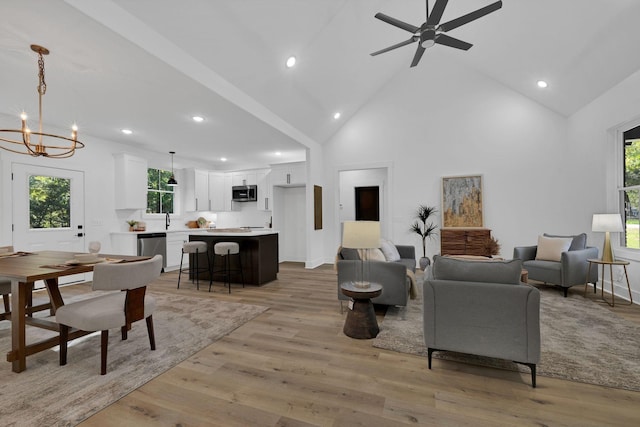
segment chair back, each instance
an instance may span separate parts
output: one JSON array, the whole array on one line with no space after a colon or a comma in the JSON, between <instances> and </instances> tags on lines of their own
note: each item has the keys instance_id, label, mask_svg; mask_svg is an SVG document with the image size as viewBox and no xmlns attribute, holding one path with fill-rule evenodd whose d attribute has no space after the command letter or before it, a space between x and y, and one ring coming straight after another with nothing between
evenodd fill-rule
<instances>
[{"instance_id":1,"label":"chair back","mask_svg":"<svg viewBox=\"0 0 640 427\"><path fill-rule=\"evenodd\" d=\"M155 279L160 276L163 264L161 255L157 255L148 260L115 264L104 263L95 265L94 270L92 290L120 290L133 289L143 287Z\"/></svg>"}]
</instances>

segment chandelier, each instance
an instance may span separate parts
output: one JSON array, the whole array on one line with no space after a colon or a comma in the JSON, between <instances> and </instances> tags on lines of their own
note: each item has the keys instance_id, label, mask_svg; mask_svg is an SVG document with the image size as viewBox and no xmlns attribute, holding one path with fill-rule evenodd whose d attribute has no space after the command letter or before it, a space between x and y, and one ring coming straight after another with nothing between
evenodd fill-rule
<instances>
[{"instance_id":1,"label":"chandelier","mask_svg":"<svg viewBox=\"0 0 640 427\"><path fill-rule=\"evenodd\" d=\"M15 153L29 155L36 157L41 156L55 158L65 158L73 156L76 150L84 147L83 143L77 140L77 127L74 123L72 127L71 137L67 137L43 132L42 127L42 98L46 91L45 72L43 55L48 55L50 50L38 45L31 45L31 49L38 54L39 79L39 83L37 87L39 104L39 110L38 131L32 131L27 125L27 116L24 111L21 115L21 129L0 129L0 148ZM11 133L20 134L21 137L16 136L15 139L3 136L3 133Z\"/></svg>"}]
</instances>

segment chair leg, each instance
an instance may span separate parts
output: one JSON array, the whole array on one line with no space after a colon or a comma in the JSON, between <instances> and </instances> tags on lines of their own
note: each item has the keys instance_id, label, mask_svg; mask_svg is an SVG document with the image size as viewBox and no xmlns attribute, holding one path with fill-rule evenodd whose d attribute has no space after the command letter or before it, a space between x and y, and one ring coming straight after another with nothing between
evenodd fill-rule
<instances>
[{"instance_id":1,"label":"chair leg","mask_svg":"<svg viewBox=\"0 0 640 427\"><path fill-rule=\"evenodd\" d=\"M59 346L60 346L59 353L59 364L62 366L66 365L67 361L67 343L68 339L69 327L60 323L60 327Z\"/></svg>"},{"instance_id":2,"label":"chair leg","mask_svg":"<svg viewBox=\"0 0 640 427\"><path fill-rule=\"evenodd\" d=\"M152 315L151 315L146 318L146 320L147 328L151 350L156 350L155 339L153 324Z\"/></svg>"},{"instance_id":3,"label":"chair leg","mask_svg":"<svg viewBox=\"0 0 640 427\"><path fill-rule=\"evenodd\" d=\"M226 279L228 283L228 292L230 295L231 291L231 281L230 262L230 251L228 251L228 252L225 258L226 258Z\"/></svg>"},{"instance_id":4,"label":"chair leg","mask_svg":"<svg viewBox=\"0 0 640 427\"><path fill-rule=\"evenodd\" d=\"M179 273L179 277L177 286L178 290L179 288L181 277L182 272L183 268L183 264L184 250L182 250L181 253L181 257Z\"/></svg>"},{"instance_id":5,"label":"chair leg","mask_svg":"<svg viewBox=\"0 0 640 427\"><path fill-rule=\"evenodd\" d=\"M127 340L128 336L128 327L129 326L125 325L121 327L121 331L122 341Z\"/></svg>"},{"instance_id":6,"label":"chair leg","mask_svg":"<svg viewBox=\"0 0 640 427\"><path fill-rule=\"evenodd\" d=\"M566 298L568 295L568 287L563 287L564 297Z\"/></svg>"},{"instance_id":7,"label":"chair leg","mask_svg":"<svg viewBox=\"0 0 640 427\"><path fill-rule=\"evenodd\" d=\"M101 331L101 375L105 375L106 373L107 361L107 356L108 338L109 332L108 330L105 330Z\"/></svg>"},{"instance_id":8,"label":"chair leg","mask_svg":"<svg viewBox=\"0 0 640 427\"><path fill-rule=\"evenodd\" d=\"M4 294L3 297L4 309L5 313L9 313L10 311L10 305L9 296L8 294Z\"/></svg>"},{"instance_id":9,"label":"chair leg","mask_svg":"<svg viewBox=\"0 0 640 427\"><path fill-rule=\"evenodd\" d=\"M245 286L244 275L242 267L241 257L241 253L238 253L238 263L241 275L242 285L243 289Z\"/></svg>"},{"instance_id":10,"label":"chair leg","mask_svg":"<svg viewBox=\"0 0 640 427\"><path fill-rule=\"evenodd\" d=\"M213 283L213 279L215 271L215 265L216 255L214 251L213 257L213 261L211 267L210 273L210 277L209 292L211 292L211 288Z\"/></svg>"},{"instance_id":11,"label":"chair leg","mask_svg":"<svg viewBox=\"0 0 640 427\"><path fill-rule=\"evenodd\" d=\"M191 271L193 271L194 272L197 289L198 291L199 289L199 270L200 272L199 265L199 252L196 248L195 257L194 256L195 261L195 269Z\"/></svg>"},{"instance_id":12,"label":"chair leg","mask_svg":"<svg viewBox=\"0 0 640 427\"><path fill-rule=\"evenodd\" d=\"M432 355L434 351L438 351L437 350L432 348L428 348L428 369L431 369L432 365Z\"/></svg>"},{"instance_id":13,"label":"chair leg","mask_svg":"<svg viewBox=\"0 0 640 427\"><path fill-rule=\"evenodd\" d=\"M516 362L518 361L514 362L517 363L528 366L529 367L531 371L532 387L535 388L536 388L536 364L523 362Z\"/></svg>"}]
</instances>

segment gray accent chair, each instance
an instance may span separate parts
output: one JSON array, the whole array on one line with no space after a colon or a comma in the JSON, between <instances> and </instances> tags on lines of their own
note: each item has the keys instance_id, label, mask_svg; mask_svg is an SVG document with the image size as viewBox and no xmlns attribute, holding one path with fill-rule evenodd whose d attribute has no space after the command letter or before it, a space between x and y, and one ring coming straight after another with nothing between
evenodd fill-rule
<instances>
[{"instance_id":1,"label":"gray accent chair","mask_svg":"<svg viewBox=\"0 0 640 427\"><path fill-rule=\"evenodd\" d=\"M514 247L513 258L522 260L523 266L528 272L529 279L560 286L563 291L564 297L567 297L569 287L577 285L585 285L585 283L593 283L594 293L597 288L598 273L596 268L591 270L589 277L587 277L588 265L587 259L598 259L598 248L585 246L587 237L585 233L569 236L550 235L545 233L544 237L569 237L573 239L568 251L562 253L560 262L543 260L536 260L537 245L532 246Z\"/></svg>"},{"instance_id":2,"label":"gray accent chair","mask_svg":"<svg viewBox=\"0 0 640 427\"><path fill-rule=\"evenodd\" d=\"M536 388L536 366L540 358L540 325L539 321L540 293L536 288L521 282L520 277L522 264L520 260L500 261L481 261L458 259L434 255L433 263L425 276L423 288L424 311L423 316L424 338L428 353L428 366L431 370L432 353L436 351L449 351L510 360L528 366L531 370L532 386Z\"/></svg>"},{"instance_id":3,"label":"gray accent chair","mask_svg":"<svg viewBox=\"0 0 640 427\"><path fill-rule=\"evenodd\" d=\"M404 245L395 245L402 259L394 262L370 260L367 267L370 281L381 284L383 288L381 295L371 300L375 304L397 306L406 306L410 289L410 281L407 275L407 269L415 272L416 263L414 246ZM337 265L338 278L337 283L337 295L342 307L342 302L350 300L340 291L340 284L342 283L356 280L356 275L360 268L360 258L356 249L342 248L338 254Z\"/></svg>"}]
</instances>

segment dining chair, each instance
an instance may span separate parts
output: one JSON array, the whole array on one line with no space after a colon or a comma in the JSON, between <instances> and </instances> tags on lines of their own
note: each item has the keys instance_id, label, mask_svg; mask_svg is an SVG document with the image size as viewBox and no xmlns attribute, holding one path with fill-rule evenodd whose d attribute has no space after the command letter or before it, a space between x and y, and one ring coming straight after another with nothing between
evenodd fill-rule
<instances>
[{"instance_id":1,"label":"dining chair","mask_svg":"<svg viewBox=\"0 0 640 427\"><path fill-rule=\"evenodd\" d=\"M11 312L10 304L11 282L9 278L4 277L0 277L0 295L2 295L3 302L4 308L4 312L0 313L0 320L9 320ZM13 246L4 246L0 248L0 255L4 253L10 253L14 251Z\"/></svg>"},{"instance_id":2,"label":"dining chair","mask_svg":"<svg viewBox=\"0 0 640 427\"><path fill-rule=\"evenodd\" d=\"M60 325L60 365L66 365L67 359L67 344L70 327L83 331L101 331L101 375L106 375L108 337L109 329L121 328L122 341L127 339L127 333L131 328L131 324L145 318L151 350L155 350L155 342L152 315L156 307L156 300L151 296L146 294L146 288L149 283L160 276L162 267L162 255L157 255L150 259L142 261L122 263L104 263L95 265L93 277L92 290L97 291L115 291L95 297L61 306L56 312L56 320Z\"/></svg>"}]
</instances>

